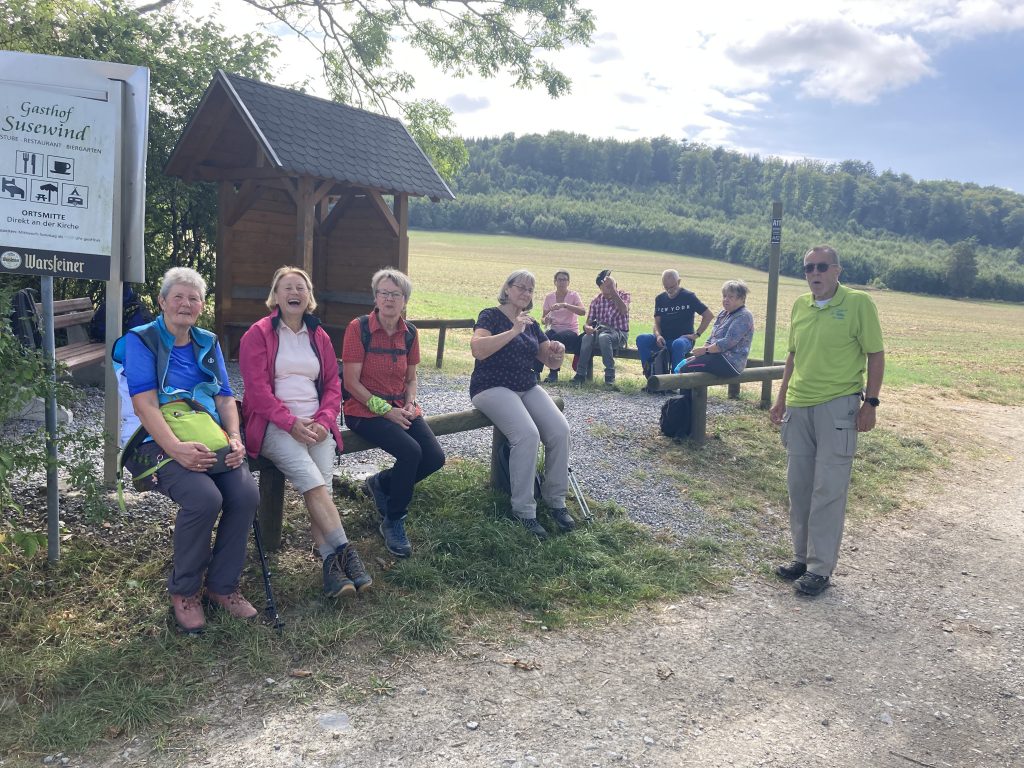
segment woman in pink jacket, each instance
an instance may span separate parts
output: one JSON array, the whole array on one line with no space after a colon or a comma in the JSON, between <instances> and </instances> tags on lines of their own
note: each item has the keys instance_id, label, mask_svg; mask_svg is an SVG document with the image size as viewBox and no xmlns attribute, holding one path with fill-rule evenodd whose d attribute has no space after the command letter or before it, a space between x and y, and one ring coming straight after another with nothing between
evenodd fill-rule
<instances>
[{"instance_id":1,"label":"woman in pink jacket","mask_svg":"<svg viewBox=\"0 0 1024 768\"><path fill-rule=\"evenodd\" d=\"M337 423L342 401L336 353L328 335L312 312L316 307L310 276L297 267L282 267L275 272L266 305L273 313L254 323L241 339L240 365L244 386L243 411L247 452L254 457L260 455L273 462L302 495L310 518L313 537L323 559L323 592L327 597L352 596L367 589L373 583L353 545L348 540L332 495L333 460L342 443Z\"/></svg>"}]
</instances>

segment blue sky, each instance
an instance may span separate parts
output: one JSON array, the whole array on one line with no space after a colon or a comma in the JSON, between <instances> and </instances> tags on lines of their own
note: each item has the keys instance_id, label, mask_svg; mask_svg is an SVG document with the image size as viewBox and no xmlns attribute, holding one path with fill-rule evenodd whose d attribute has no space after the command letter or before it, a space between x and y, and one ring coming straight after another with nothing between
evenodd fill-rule
<instances>
[{"instance_id":1,"label":"blue sky","mask_svg":"<svg viewBox=\"0 0 1024 768\"><path fill-rule=\"evenodd\" d=\"M598 16L593 44L549 54L548 58L573 78L573 93L554 102L541 91L517 91L506 77L454 79L432 69L421 55L395 47L395 65L416 73L415 97L433 98L453 108L461 136L488 136L557 130L624 139L660 136L696 141L762 155L835 161L853 158L920 179L954 179L1024 191L1021 137L1024 133L1024 0L807 0L687 2L678 0L580 0ZM279 83L307 81L317 93L318 62L299 40L283 38ZM260 18L240 0L221 0L222 22L232 31L244 31Z\"/></svg>"}]
</instances>

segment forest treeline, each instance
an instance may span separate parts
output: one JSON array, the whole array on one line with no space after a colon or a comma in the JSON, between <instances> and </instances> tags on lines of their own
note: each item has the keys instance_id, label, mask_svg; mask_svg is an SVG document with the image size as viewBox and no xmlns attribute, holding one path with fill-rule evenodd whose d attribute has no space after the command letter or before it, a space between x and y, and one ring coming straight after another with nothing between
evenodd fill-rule
<instances>
[{"instance_id":1,"label":"forest treeline","mask_svg":"<svg viewBox=\"0 0 1024 768\"><path fill-rule=\"evenodd\" d=\"M931 294L1024 301L1024 196L1004 189L951 181L921 181L888 170L878 173L871 163L852 160L835 163L765 159L715 147L663 138L625 142L560 132L468 140L469 163L453 181L456 201L437 205L421 200L412 206L410 224L420 228L483 232L501 232L659 250L708 257L764 269L768 264L771 201L783 203L782 271L798 276L803 252L812 244L828 241L840 251L847 281Z\"/></svg>"}]
</instances>

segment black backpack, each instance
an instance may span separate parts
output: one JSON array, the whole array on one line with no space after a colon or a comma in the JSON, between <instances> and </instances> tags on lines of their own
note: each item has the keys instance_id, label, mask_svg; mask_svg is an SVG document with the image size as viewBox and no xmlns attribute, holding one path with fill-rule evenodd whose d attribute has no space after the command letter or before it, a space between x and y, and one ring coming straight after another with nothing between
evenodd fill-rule
<instances>
[{"instance_id":1,"label":"black backpack","mask_svg":"<svg viewBox=\"0 0 1024 768\"><path fill-rule=\"evenodd\" d=\"M398 355L408 355L411 349L417 333L416 327L411 323L406 321L407 330L405 336L405 349L373 349L372 352ZM359 322L361 342L365 353L371 351L371 334L368 315L362 315L357 318ZM351 395L344 386L344 380L343 363L339 362L342 385L342 393L343 401L350 399Z\"/></svg>"},{"instance_id":2,"label":"black backpack","mask_svg":"<svg viewBox=\"0 0 1024 768\"><path fill-rule=\"evenodd\" d=\"M510 470L510 445L507 438L502 441L501 446L498 452L498 476L497 478L499 490L507 495L511 495ZM543 482L543 475L538 469L535 474L534 483L534 496L537 501L541 500L541 489Z\"/></svg>"},{"instance_id":3,"label":"black backpack","mask_svg":"<svg viewBox=\"0 0 1024 768\"><path fill-rule=\"evenodd\" d=\"M690 390L683 390L683 395L671 397L662 406L660 418L660 429L664 435L674 440L681 440L689 436L691 431L691 418L692 394Z\"/></svg>"},{"instance_id":4,"label":"black backpack","mask_svg":"<svg viewBox=\"0 0 1024 768\"><path fill-rule=\"evenodd\" d=\"M651 358L647 368L647 373L648 377L658 375L666 375L672 373L671 356L671 349L668 344L655 353Z\"/></svg>"},{"instance_id":5,"label":"black backpack","mask_svg":"<svg viewBox=\"0 0 1024 768\"><path fill-rule=\"evenodd\" d=\"M36 292L30 288L25 288L16 292L13 298L10 319L11 326L15 336L28 349L41 349L42 345L41 330L41 324L37 307L37 301Z\"/></svg>"},{"instance_id":6,"label":"black backpack","mask_svg":"<svg viewBox=\"0 0 1024 768\"><path fill-rule=\"evenodd\" d=\"M123 296L122 333L126 333L130 329L147 323L153 320L152 314L132 288L130 284L123 283ZM92 340L98 342L104 342L106 338L106 309L105 300L100 302L89 324L89 335Z\"/></svg>"}]
</instances>

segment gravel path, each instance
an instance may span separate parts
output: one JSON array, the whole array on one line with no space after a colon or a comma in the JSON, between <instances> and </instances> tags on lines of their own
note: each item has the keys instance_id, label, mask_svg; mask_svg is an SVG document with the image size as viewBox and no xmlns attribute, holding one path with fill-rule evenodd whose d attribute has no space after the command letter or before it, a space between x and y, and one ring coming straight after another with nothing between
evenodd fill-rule
<instances>
[{"instance_id":1,"label":"gravel path","mask_svg":"<svg viewBox=\"0 0 1024 768\"><path fill-rule=\"evenodd\" d=\"M671 481L637 469L656 464L660 453L672 445L659 431L658 420L664 396L589 389L581 392L567 385L550 387L550 393L564 397L566 416L572 431L570 455L572 467L586 495L593 500L618 504L636 521L686 538L697 534L728 536L726 531L705 516L701 509L679 498L679 490ZM426 415L470 409L469 376L449 376L433 371L421 372L419 398ZM95 438L91 451L98 474L103 475L98 439L102 429L103 395L101 388L82 388L82 401L74 407L74 433ZM491 430L481 429L438 438L447 455L485 462L490 460ZM172 502L157 494L137 494L130 487L125 494L129 517L167 518ZM358 477L390 463L393 459L381 450L341 457L341 471ZM0 441L23 437L41 428L38 422L12 421L0 426ZM15 483L17 492L34 492L45 479L30 475ZM710 401L709 416L739 407L735 402ZM228 363L229 375L236 394L243 392L237 364ZM72 524L79 515L72 504L61 517ZM78 454L81 445L71 448Z\"/></svg>"}]
</instances>

